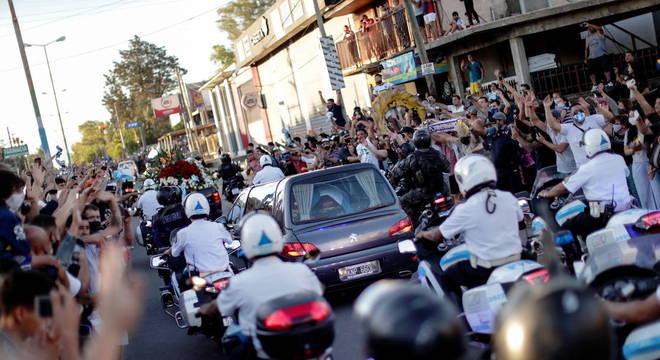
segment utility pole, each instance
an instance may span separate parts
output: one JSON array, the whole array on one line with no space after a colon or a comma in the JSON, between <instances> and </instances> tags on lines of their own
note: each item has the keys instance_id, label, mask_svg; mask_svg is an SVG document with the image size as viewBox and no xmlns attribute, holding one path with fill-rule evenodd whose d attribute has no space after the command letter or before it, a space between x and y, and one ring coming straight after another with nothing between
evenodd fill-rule
<instances>
[{"instance_id":1,"label":"utility pole","mask_svg":"<svg viewBox=\"0 0 660 360\"><path fill-rule=\"evenodd\" d=\"M71 159L67 140L65 132L63 125L62 120L59 104L57 97L56 89L55 88L51 70L47 50L47 45L44 45L43 47L48 70L56 106L57 113L61 129L69 166L71 166Z\"/></svg>"},{"instance_id":2,"label":"utility pole","mask_svg":"<svg viewBox=\"0 0 660 360\"><path fill-rule=\"evenodd\" d=\"M185 110L182 119L188 140L188 146L190 151L197 150L196 142L196 138L192 125L193 119L192 112L188 103L188 95L187 86L183 82L182 76L178 67L177 67L176 71L176 75L178 80L179 89L181 97L180 100Z\"/></svg>"},{"instance_id":3,"label":"utility pole","mask_svg":"<svg viewBox=\"0 0 660 360\"><path fill-rule=\"evenodd\" d=\"M12 0L8 0L9 7L15 32L19 50L25 73L36 119L42 147L46 158L50 158L50 152L47 138L45 130L43 126L42 120L36 94L32 80L31 74L25 51L21 33L19 25Z\"/></svg>"},{"instance_id":4,"label":"utility pole","mask_svg":"<svg viewBox=\"0 0 660 360\"><path fill-rule=\"evenodd\" d=\"M115 113L115 116L120 135L121 142L122 144L123 156L126 156L126 147L123 135L121 122L119 118L119 114L117 109L116 102L114 102L113 105Z\"/></svg>"},{"instance_id":5,"label":"utility pole","mask_svg":"<svg viewBox=\"0 0 660 360\"><path fill-rule=\"evenodd\" d=\"M430 63L425 48L423 38L420 31L418 24L414 15L413 5L411 0L404 0L407 15L408 23L412 31L416 49L422 63L423 64ZM435 82L432 73L425 76L426 83L429 90L429 94L437 97Z\"/></svg>"},{"instance_id":6,"label":"utility pole","mask_svg":"<svg viewBox=\"0 0 660 360\"><path fill-rule=\"evenodd\" d=\"M316 17L317 25L318 25L321 36L325 38L326 34L324 27L323 17L322 17L318 3L318 0L312 0L314 7Z\"/></svg>"}]
</instances>

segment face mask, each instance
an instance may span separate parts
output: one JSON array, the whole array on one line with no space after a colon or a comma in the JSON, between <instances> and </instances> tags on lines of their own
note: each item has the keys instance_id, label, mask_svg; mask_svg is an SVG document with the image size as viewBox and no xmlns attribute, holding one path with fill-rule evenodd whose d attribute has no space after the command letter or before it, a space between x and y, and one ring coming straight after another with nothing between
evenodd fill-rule
<instances>
[{"instance_id":1,"label":"face mask","mask_svg":"<svg viewBox=\"0 0 660 360\"><path fill-rule=\"evenodd\" d=\"M613 131L615 132L619 132L621 130L622 126L623 125L618 124L614 124L613 127Z\"/></svg>"},{"instance_id":2,"label":"face mask","mask_svg":"<svg viewBox=\"0 0 660 360\"><path fill-rule=\"evenodd\" d=\"M497 133L497 129L493 127L486 129L486 135L489 136L493 136Z\"/></svg>"},{"instance_id":3,"label":"face mask","mask_svg":"<svg viewBox=\"0 0 660 360\"><path fill-rule=\"evenodd\" d=\"M55 200L57 200L57 195L55 194L48 194L45 199L46 201L47 202Z\"/></svg>"},{"instance_id":4,"label":"face mask","mask_svg":"<svg viewBox=\"0 0 660 360\"><path fill-rule=\"evenodd\" d=\"M582 112L578 112L574 114L574 120L579 123L584 123L584 122L586 119L586 115Z\"/></svg>"},{"instance_id":5,"label":"face mask","mask_svg":"<svg viewBox=\"0 0 660 360\"><path fill-rule=\"evenodd\" d=\"M637 120L638 116L639 118L639 113L636 111L634 111L632 117L631 115L628 119L630 124L634 126L636 126Z\"/></svg>"},{"instance_id":6,"label":"face mask","mask_svg":"<svg viewBox=\"0 0 660 360\"><path fill-rule=\"evenodd\" d=\"M498 112L498 109L496 108L489 108L489 112L491 116Z\"/></svg>"},{"instance_id":7,"label":"face mask","mask_svg":"<svg viewBox=\"0 0 660 360\"><path fill-rule=\"evenodd\" d=\"M90 221L89 223L90 233L93 234L98 232L102 230L101 223L100 221Z\"/></svg>"},{"instance_id":8,"label":"face mask","mask_svg":"<svg viewBox=\"0 0 660 360\"><path fill-rule=\"evenodd\" d=\"M15 213L18 211L23 202L25 197L25 193L14 193L6 200L6 204L11 211Z\"/></svg>"}]
</instances>

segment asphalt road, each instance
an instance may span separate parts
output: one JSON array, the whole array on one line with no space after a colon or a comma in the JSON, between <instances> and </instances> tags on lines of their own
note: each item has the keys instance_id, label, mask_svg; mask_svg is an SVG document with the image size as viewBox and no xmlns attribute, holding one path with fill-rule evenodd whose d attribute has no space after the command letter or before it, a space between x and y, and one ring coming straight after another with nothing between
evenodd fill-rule
<instances>
[{"instance_id":1,"label":"asphalt road","mask_svg":"<svg viewBox=\"0 0 660 360\"><path fill-rule=\"evenodd\" d=\"M135 270L144 274L147 280L145 309L143 319L135 332L130 337L129 344L125 353L125 358L131 360L154 359L162 360L195 359L222 359L222 354L216 343L201 335L187 335L187 330L178 328L173 319L163 312L160 304L159 289L162 283L155 270L149 269L149 260L143 247L135 246L132 255L132 264ZM364 360L362 353L362 333L359 325L352 313L352 305L360 290L331 295L329 299L333 307L335 315L335 342L333 348L334 358L338 360Z\"/></svg>"}]
</instances>

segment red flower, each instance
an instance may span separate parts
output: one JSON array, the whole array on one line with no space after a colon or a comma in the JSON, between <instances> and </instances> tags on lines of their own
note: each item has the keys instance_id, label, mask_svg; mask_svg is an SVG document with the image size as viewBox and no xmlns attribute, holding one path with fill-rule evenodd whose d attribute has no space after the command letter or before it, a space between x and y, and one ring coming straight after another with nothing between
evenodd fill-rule
<instances>
[{"instance_id":1,"label":"red flower","mask_svg":"<svg viewBox=\"0 0 660 360\"><path fill-rule=\"evenodd\" d=\"M183 160L179 160L174 163L169 164L160 170L158 177L161 178L165 178L169 177L189 179L192 175L201 176L201 172L197 165Z\"/></svg>"}]
</instances>

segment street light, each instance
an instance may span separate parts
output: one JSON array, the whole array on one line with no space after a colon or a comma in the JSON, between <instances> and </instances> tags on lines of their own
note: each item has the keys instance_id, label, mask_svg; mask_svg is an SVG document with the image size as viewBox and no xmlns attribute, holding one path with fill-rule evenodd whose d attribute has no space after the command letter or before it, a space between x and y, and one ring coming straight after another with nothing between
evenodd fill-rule
<instances>
[{"instance_id":1,"label":"street light","mask_svg":"<svg viewBox=\"0 0 660 360\"><path fill-rule=\"evenodd\" d=\"M58 116L63 138L68 160L68 164L71 165L71 159L65 132L63 126L62 120L59 107L59 103L57 97L53 79L47 52L47 46L57 42L65 41L66 37L65 36L61 36L56 39L52 41L45 44L25 44L25 47L43 47L49 73L50 79L56 106Z\"/></svg>"}]
</instances>

